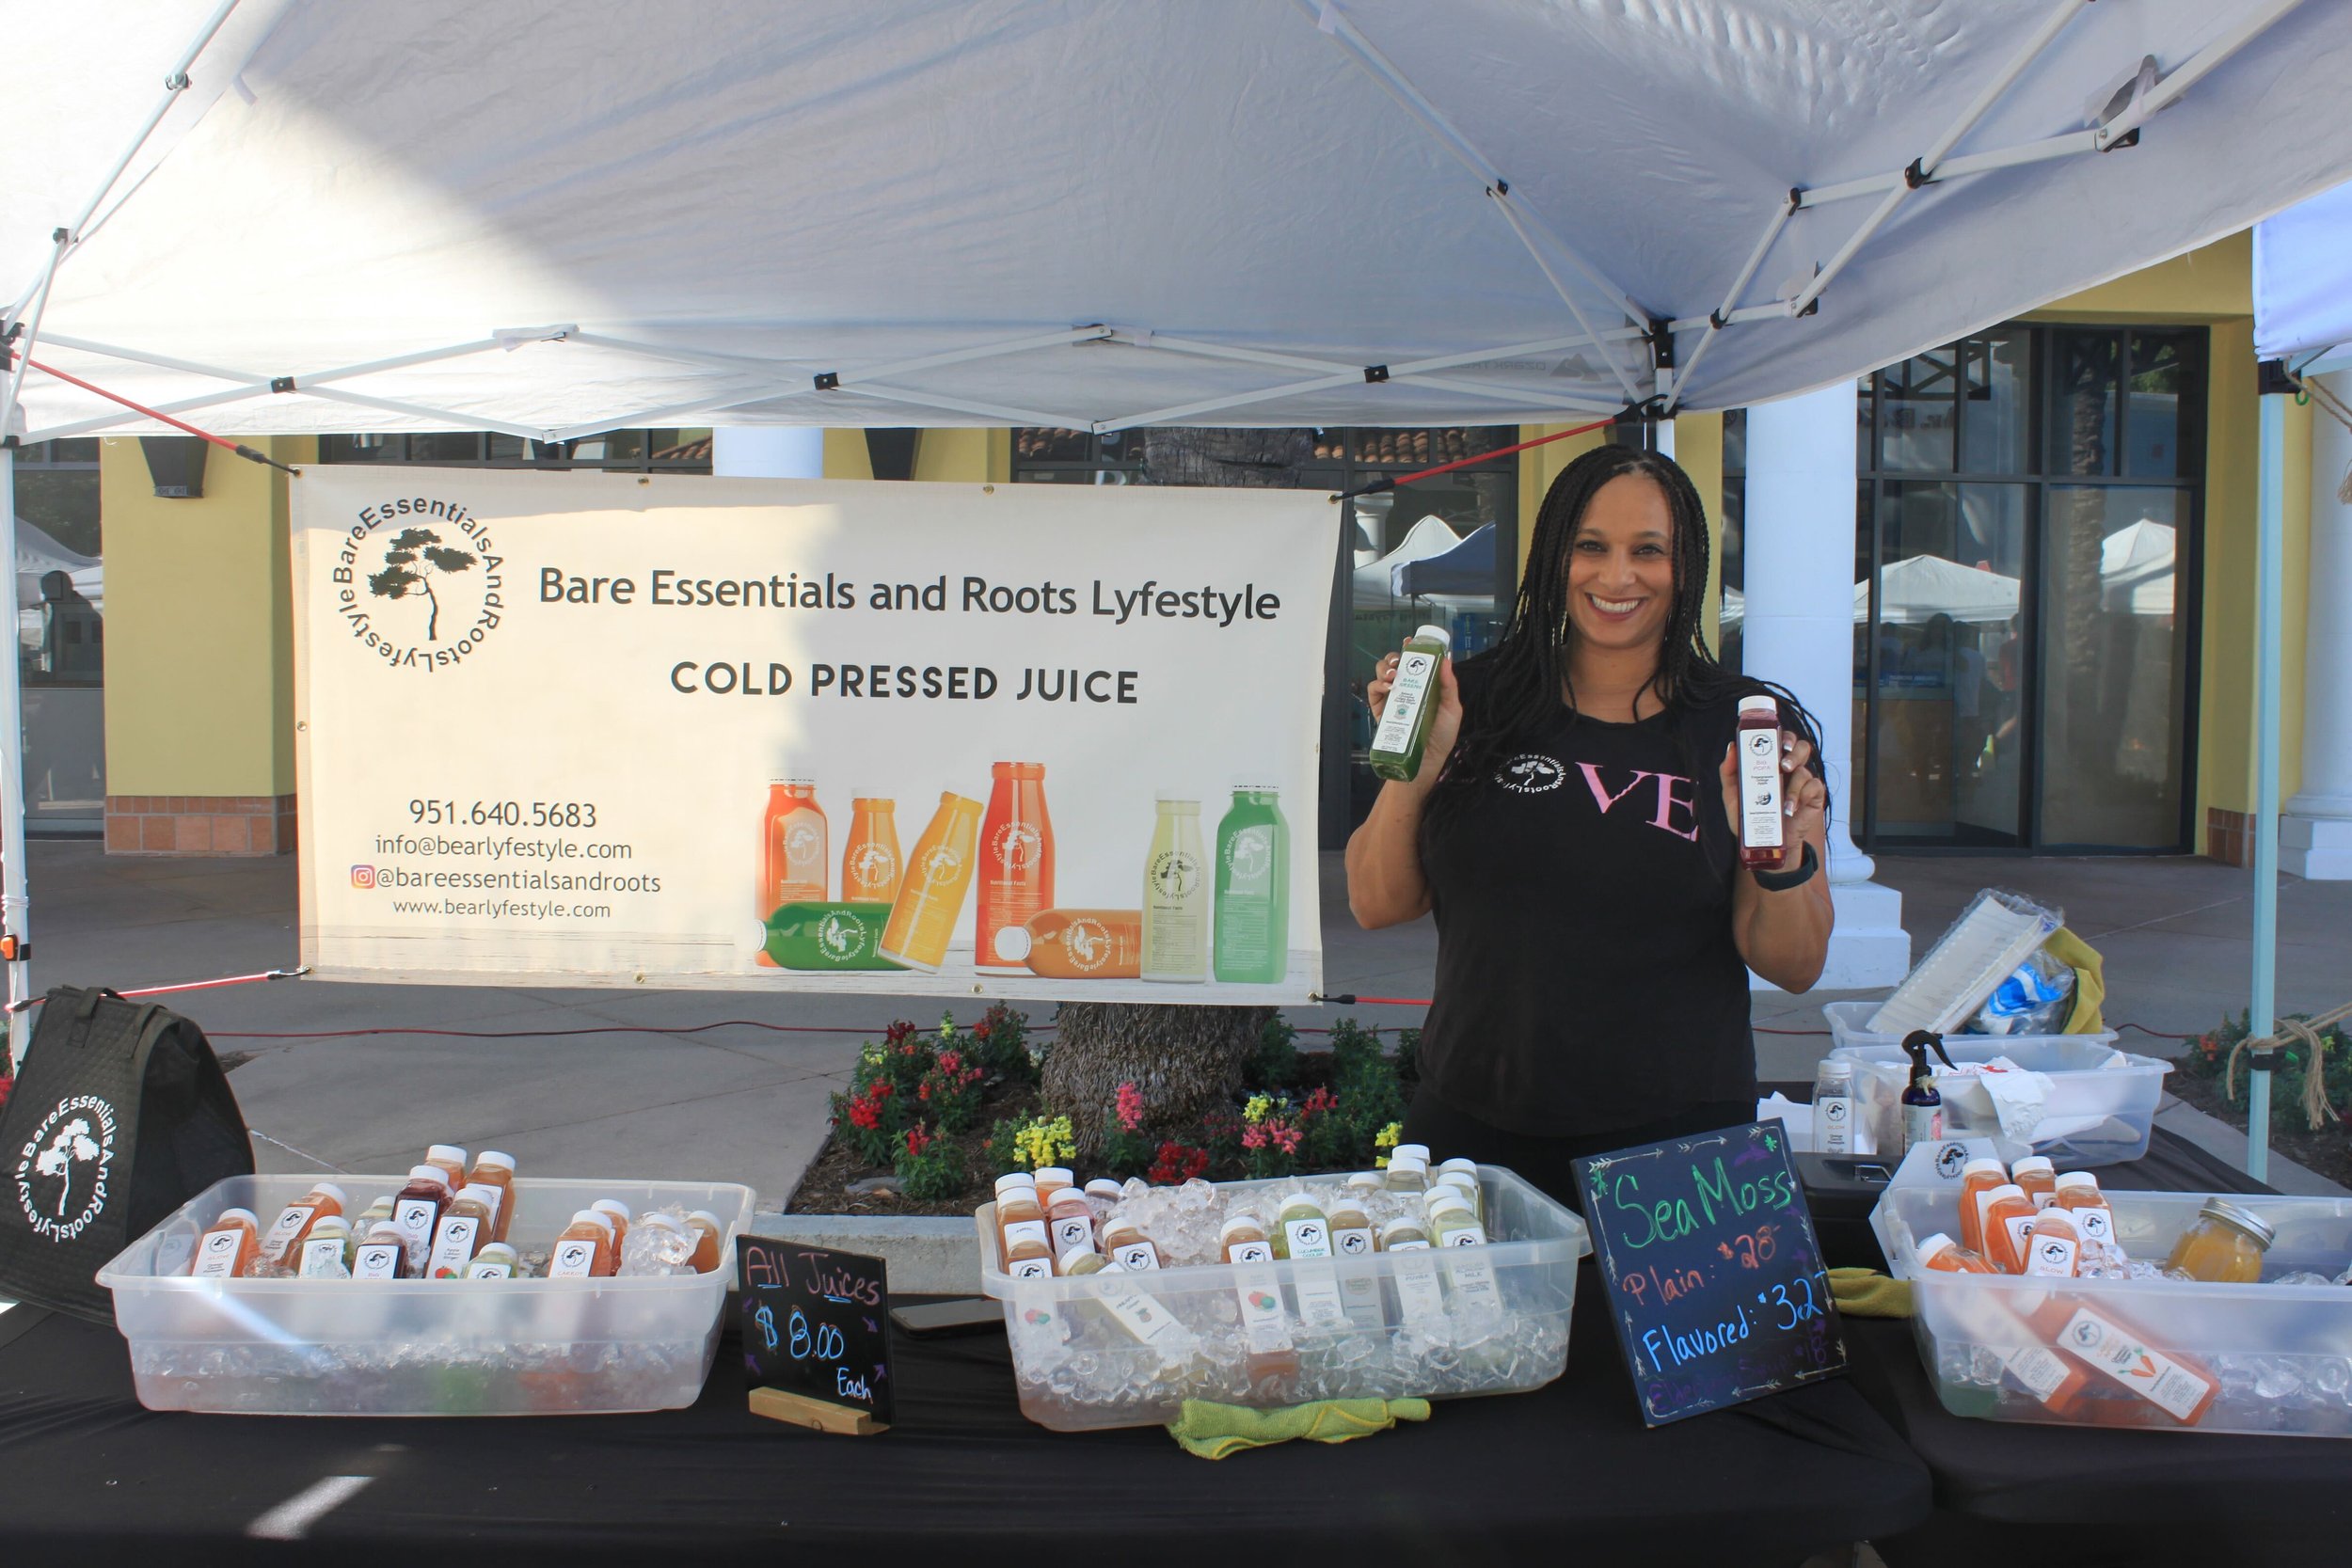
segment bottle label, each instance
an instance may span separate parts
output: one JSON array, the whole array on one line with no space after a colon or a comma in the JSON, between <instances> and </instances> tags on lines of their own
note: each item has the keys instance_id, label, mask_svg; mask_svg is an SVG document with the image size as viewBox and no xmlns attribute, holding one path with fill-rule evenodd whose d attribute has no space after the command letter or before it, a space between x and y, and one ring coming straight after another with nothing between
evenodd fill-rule
<instances>
[{"instance_id":1,"label":"bottle label","mask_svg":"<svg viewBox=\"0 0 2352 1568\"><path fill-rule=\"evenodd\" d=\"M2085 1307L2072 1317L2058 1340L2061 1346L2122 1386L2150 1401L2176 1419L2186 1423L2215 1386Z\"/></svg>"},{"instance_id":2,"label":"bottle label","mask_svg":"<svg viewBox=\"0 0 2352 1568\"><path fill-rule=\"evenodd\" d=\"M482 1199L486 1205L488 1212L484 1229L494 1235L506 1194L500 1187L487 1183L480 1183L487 1196Z\"/></svg>"},{"instance_id":3,"label":"bottle label","mask_svg":"<svg viewBox=\"0 0 2352 1568\"><path fill-rule=\"evenodd\" d=\"M482 1222L470 1216L447 1216L441 1220L433 1240L426 1277L437 1278L461 1277L473 1255Z\"/></svg>"},{"instance_id":4,"label":"bottle label","mask_svg":"<svg viewBox=\"0 0 2352 1568\"><path fill-rule=\"evenodd\" d=\"M1263 1354L1293 1348L1279 1282L1270 1270L1252 1270L1237 1277L1235 1292L1240 1307L1243 1326L1250 1353Z\"/></svg>"},{"instance_id":5,"label":"bottle label","mask_svg":"<svg viewBox=\"0 0 2352 1568\"><path fill-rule=\"evenodd\" d=\"M340 1239L331 1237L310 1239L301 1244L297 1274L300 1278L345 1278L351 1275L343 1256L344 1243Z\"/></svg>"},{"instance_id":6,"label":"bottle label","mask_svg":"<svg viewBox=\"0 0 2352 1568\"><path fill-rule=\"evenodd\" d=\"M1503 1307L1498 1281L1493 1266L1484 1259L1472 1257L1451 1261L1449 1271L1455 1303L1465 1313L1474 1315L1500 1314Z\"/></svg>"},{"instance_id":7,"label":"bottle label","mask_svg":"<svg viewBox=\"0 0 2352 1568\"><path fill-rule=\"evenodd\" d=\"M1347 1316L1357 1327L1376 1330L1385 1326L1376 1264L1368 1263L1343 1263L1340 1265L1342 1293Z\"/></svg>"},{"instance_id":8,"label":"bottle label","mask_svg":"<svg viewBox=\"0 0 2352 1568\"><path fill-rule=\"evenodd\" d=\"M1051 1245L1057 1255L1073 1249L1094 1251L1094 1228L1092 1219L1087 1216L1072 1216L1051 1222L1052 1235Z\"/></svg>"},{"instance_id":9,"label":"bottle label","mask_svg":"<svg viewBox=\"0 0 2352 1568\"><path fill-rule=\"evenodd\" d=\"M2032 1345L2010 1352L2004 1361L2005 1370L2042 1403L2049 1404L2070 1380L2070 1370L2063 1358L2046 1347Z\"/></svg>"},{"instance_id":10,"label":"bottle label","mask_svg":"<svg viewBox=\"0 0 2352 1568\"><path fill-rule=\"evenodd\" d=\"M514 1265L501 1260L477 1260L468 1265L465 1275L465 1278L510 1278L514 1276Z\"/></svg>"},{"instance_id":11,"label":"bottle label","mask_svg":"<svg viewBox=\"0 0 2352 1568\"><path fill-rule=\"evenodd\" d=\"M2077 1243L2074 1240L2056 1235L2036 1235L2028 1238L2025 1255L2026 1259L2026 1275L2074 1277L2077 1272Z\"/></svg>"},{"instance_id":12,"label":"bottle label","mask_svg":"<svg viewBox=\"0 0 2352 1568\"><path fill-rule=\"evenodd\" d=\"M2028 1259L2031 1255L2030 1230L2035 1217L2029 1213L2005 1215L2002 1223L2009 1240L2011 1255L2018 1259Z\"/></svg>"},{"instance_id":13,"label":"bottle label","mask_svg":"<svg viewBox=\"0 0 2352 1568\"><path fill-rule=\"evenodd\" d=\"M1391 1267L1402 1323L1440 1335L1444 1327L1445 1308L1437 1262L1431 1258L1397 1256Z\"/></svg>"},{"instance_id":14,"label":"bottle label","mask_svg":"<svg viewBox=\"0 0 2352 1568\"><path fill-rule=\"evenodd\" d=\"M1161 1352L1164 1359L1188 1357L1197 1343L1194 1337L1166 1306L1140 1285L1121 1275L1106 1278L1098 1276L1094 1291L1105 1309L1137 1340Z\"/></svg>"},{"instance_id":15,"label":"bottle label","mask_svg":"<svg viewBox=\"0 0 2352 1568\"><path fill-rule=\"evenodd\" d=\"M1450 1227L1444 1232L1442 1245L1451 1248L1486 1245L1487 1239L1482 1226L1471 1223Z\"/></svg>"},{"instance_id":16,"label":"bottle label","mask_svg":"<svg viewBox=\"0 0 2352 1568\"><path fill-rule=\"evenodd\" d=\"M404 1244L386 1242L364 1243L356 1249L351 1267L351 1277L358 1279L395 1279L401 1277L405 1248Z\"/></svg>"},{"instance_id":17,"label":"bottle label","mask_svg":"<svg viewBox=\"0 0 2352 1568\"><path fill-rule=\"evenodd\" d=\"M1784 846L1778 728L1744 727L1739 728L1743 847L1777 848Z\"/></svg>"},{"instance_id":18,"label":"bottle label","mask_svg":"<svg viewBox=\"0 0 2352 1568\"><path fill-rule=\"evenodd\" d=\"M235 1264L241 1246L242 1235L235 1227L207 1232L199 1246L198 1259L192 1273L193 1276L226 1278L235 1276Z\"/></svg>"},{"instance_id":19,"label":"bottle label","mask_svg":"<svg viewBox=\"0 0 2352 1568\"><path fill-rule=\"evenodd\" d=\"M2042 1191L2028 1194L2034 1203L2037 1212L2049 1207L2055 1199L2055 1191Z\"/></svg>"},{"instance_id":20,"label":"bottle label","mask_svg":"<svg viewBox=\"0 0 2352 1568\"><path fill-rule=\"evenodd\" d=\"M413 1276L421 1276L429 1251L437 1207L431 1199L406 1199L394 1202L390 1222L404 1236L408 1255L409 1273Z\"/></svg>"},{"instance_id":21,"label":"bottle label","mask_svg":"<svg viewBox=\"0 0 2352 1568\"><path fill-rule=\"evenodd\" d=\"M1270 1242L1237 1242L1230 1244L1227 1261L1236 1264L1256 1263L1266 1263L1274 1260Z\"/></svg>"},{"instance_id":22,"label":"bottle label","mask_svg":"<svg viewBox=\"0 0 2352 1568\"><path fill-rule=\"evenodd\" d=\"M1160 1264L1155 1247L1148 1242L1125 1244L1113 1249L1113 1259L1121 1268L1134 1272L1158 1271Z\"/></svg>"},{"instance_id":23,"label":"bottle label","mask_svg":"<svg viewBox=\"0 0 2352 1568\"><path fill-rule=\"evenodd\" d=\"M1408 750L1417 715L1423 705L1438 664L1436 655L1408 649L1401 654L1394 679L1371 751L1400 755Z\"/></svg>"},{"instance_id":24,"label":"bottle label","mask_svg":"<svg viewBox=\"0 0 2352 1568\"><path fill-rule=\"evenodd\" d=\"M1333 1228L1331 1238L1334 1252L1341 1257L1370 1257L1376 1251L1376 1244L1373 1231L1366 1227Z\"/></svg>"},{"instance_id":25,"label":"bottle label","mask_svg":"<svg viewBox=\"0 0 2352 1568\"><path fill-rule=\"evenodd\" d=\"M2112 1243L2114 1237L2112 1210L2103 1205L2072 1210L2070 1213L2084 1240L2104 1245Z\"/></svg>"},{"instance_id":26,"label":"bottle label","mask_svg":"<svg viewBox=\"0 0 2352 1568\"><path fill-rule=\"evenodd\" d=\"M1289 1255L1294 1259L1319 1259L1333 1256L1327 1222L1322 1218L1311 1218L1283 1222Z\"/></svg>"},{"instance_id":27,"label":"bottle label","mask_svg":"<svg viewBox=\"0 0 2352 1568\"><path fill-rule=\"evenodd\" d=\"M1049 1259L1041 1258L1030 1258L1015 1260L1008 1264L1007 1273L1012 1278L1018 1280L1034 1280L1053 1277L1053 1265Z\"/></svg>"},{"instance_id":28,"label":"bottle label","mask_svg":"<svg viewBox=\"0 0 2352 1568\"><path fill-rule=\"evenodd\" d=\"M1323 1330L1345 1328L1348 1321L1336 1272L1327 1267L1302 1267L1295 1270L1295 1291L1299 1317L1309 1327Z\"/></svg>"},{"instance_id":29,"label":"bottle label","mask_svg":"<svg viewBox=\"0 0 2352 1568\"><path fill-rule=\"evenodd\" d=\"M1383 1250L1390 1253L1399 1253L1412 1251L1428 1250L1430 1245L1426 1240L1409 1239L1401 1239L1388 1243Z\"/></svg>"},{"instance_id":30,"label":"bottle label","mask_svg":"<svg viewBox=\"0 0 2352 1568\"><path fill-rule=\"evenodd\" d=\"M317 1212L316 1205L290 1205L282 1211L263 1239L261 1249L263 1255L275 1261L284 1261L298 1236Z\"/></svg>"},{"instance_id":31,"label":"bottle label","mask_svg":"<svg viewBox=\"0 0 2352 1568\"><path fill-rule=\"evenodd\" d=\"M596 1248L591 1241L575 1239L557 1243L548 1266L547 1278L593 1278Z\"/></svg>"},{"instance_id":32,"label":"bottle label","mask_svg":"<svg viewBox=\"0 0 2352 1568\"><path fill-rule=\"evenodd\" d=\"M1024 1243L1032 1243L1051 1249L1050 1236L1045 1223L1041 1220L1013 1222L1005 1227L1003 1232L1003 1246L1008 1254Z\"/></svg>"},{"instance_id":33,"label":"bottle label","mask_svg":"<svg viewBox=\"0 0 2352 1568\"><path fill-rule=\"evenodd\" d=\"M1852 1153L1852 1099L1844 1097L1833 1097L1826 1100L1817 1101L1815 1105L1819 1151L1825 1154L1845 1155Z\"/></svg>"},{"instance_id":34,"label":"bottle label","mask_svg":"<svg viewBox=\"0 0 2352 1568\"><path fill-rule=\"evenodd\" d=\"M1943 1135L1943 1109L1940 1103L1933 1105L1904 1105L1902 1113L1906 1148L1940 1141Z\"/></svg>"}]
</instances>

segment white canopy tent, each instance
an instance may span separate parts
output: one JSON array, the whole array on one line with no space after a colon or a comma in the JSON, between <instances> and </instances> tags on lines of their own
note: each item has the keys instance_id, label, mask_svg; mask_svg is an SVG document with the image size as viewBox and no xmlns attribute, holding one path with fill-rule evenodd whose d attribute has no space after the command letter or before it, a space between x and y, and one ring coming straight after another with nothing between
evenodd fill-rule
<instances>
[{"instance_id":1,"label":"white canopy tent","mask_svg":"<svg viewBox=\"0 0 2352 1568\"><path fill-rule=\"evenodd\" d=\"M22 356L0 392L0 426L34 439L155 425L26 364L29 358L223 433L485 428L541 440L648 424L1045 424L1104 432L1140 425L1495 423L1751 404L1837 382L2229 232L2331 183L2352 164L2352 123L2335 111L2352 57L2343 7L2299 0L1704 0L1612 8L1541 0L805 0L785 10L752 0L405 0L392 11L324 0L150 0L94 23L87 8L0 0L13 71L0 108L11 198L0 216L0 299ZM23 934L21 811L6 800L7 930ZM13 673L0 677L0 734L16 724Z\"/></svg>"}]
</instances>

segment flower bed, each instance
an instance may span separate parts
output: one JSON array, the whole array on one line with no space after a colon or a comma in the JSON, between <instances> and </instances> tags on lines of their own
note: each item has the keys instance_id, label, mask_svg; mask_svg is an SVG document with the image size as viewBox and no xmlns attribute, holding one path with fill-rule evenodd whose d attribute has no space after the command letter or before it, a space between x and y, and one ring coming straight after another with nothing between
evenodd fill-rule
<instances>
[{"instance_id":1,"label":"flower bed","mask_svg":"<svg viewBox=\"0 0 2352 1568\"><path fill-rule=\"evenodd\" d=\"M2285 1047L2271 1080L2270 1145L2275 1152L2338 1183L2352 1185L2352 1132L2342 1113L2352 1106L2352 1040L2339 1025L2320 1031L2322 1085L2330 1104L2340 1112L2314 1131L2304 1109L2309 1070L2307 1047L2298 1042ZM2241 1130L2248 1128L2248 1065L2242 1054L2238 1060L2233 1095L2227 1078L2232 1051L2249 1036L2246 1013L2192 1041L2180 1058L2169 1085L2182 1101Z\"/></svg>"}]
</instances>

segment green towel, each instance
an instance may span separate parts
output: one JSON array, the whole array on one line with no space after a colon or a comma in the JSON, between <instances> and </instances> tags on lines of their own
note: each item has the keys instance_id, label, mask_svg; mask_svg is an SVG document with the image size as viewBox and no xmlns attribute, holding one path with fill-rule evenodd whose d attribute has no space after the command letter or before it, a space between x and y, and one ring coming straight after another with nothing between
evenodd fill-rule
<instances>
[{"instance_id":1,"label":"green towel","mask_svg":"<svg viewBox=\"0 0 2352 1568\"><path fill-rule=\"evenodd\" d=\"M1905 1281L1898 1280L1866 1268L1843 1267L1828 1270L1833 1296L1840 1312L1856 1317L1909 1319L1915 1315L1911 1286Z\"/></svg>"},{"instance_id":2,"label":"green towel","mask_svg":"<svg viewBox=\"0 0 2352 1568\"><path fill-rule=\"evenodd\" d=\"M1208 1459L1222 1459L1240 1449L1267 1446L1299 1438L1327 1443L1343 1442L1386 1431L1399 1421L1427 1420L1431 1408L1427 1400L1412 1398L1390 1400L1367 1398L1322 1402L1271 1409L1259 1409L1201 1401L1185 1400L1180 1418L1167 1429L1188 1452Z\"/></svg>"}]
</instances>

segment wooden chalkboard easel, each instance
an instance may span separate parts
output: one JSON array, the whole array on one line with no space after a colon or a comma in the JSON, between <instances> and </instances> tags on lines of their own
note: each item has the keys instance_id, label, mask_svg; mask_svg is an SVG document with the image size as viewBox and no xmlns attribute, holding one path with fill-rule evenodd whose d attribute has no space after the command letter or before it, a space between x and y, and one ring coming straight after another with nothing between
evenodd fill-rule
<instances>
[{"instance_id":1,"label":"wooden chalkboard easel","mask_svg":"<svg viewBox=\"0 0 2352 1568\"><path fill-rule=\"evenodd\" d=\"M832 1403L787 1391L757 1386L749 1393L749 1407L754 1415L830 1433L866 1436L889 1430L886 1424L876 1420L869 1413L848 1406Z\"/></svg>"},{"instance_id":2,"label":"wooden chalkboard easel","mask_svg":"<svg viewBox=\"0 0 2352 1568\"><path fill-rule=\"evenodd\" d=\"M750 1390L748 1403L754 1415L829 1433L868 1436L889 1430L895 1402L890 1370L886 1268L882 1259L772 1238L747 1236L739 1239L739 1321Z\"/></svg>"}]
</instances>

